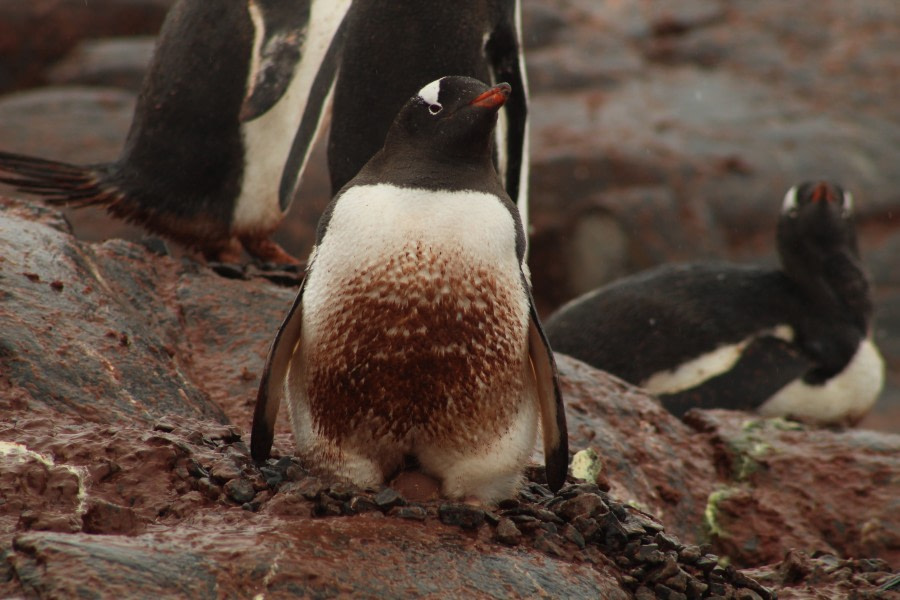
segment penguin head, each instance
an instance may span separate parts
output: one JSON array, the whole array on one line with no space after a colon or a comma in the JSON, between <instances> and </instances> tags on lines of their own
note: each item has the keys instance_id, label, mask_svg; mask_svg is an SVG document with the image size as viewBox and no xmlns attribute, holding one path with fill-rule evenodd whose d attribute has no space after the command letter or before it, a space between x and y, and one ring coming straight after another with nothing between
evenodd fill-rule
<instances>
[{"instance_id":1,"label":"penguin head","mask_svg":"<svg viewBox=\"0 0 900 600\"><path fill-rule=\"evenodd\" d=\"M807 261L814 260L836 252L847 250L854 256L858 256L857 244L855 231L853 198L851 194L835 184L825 181L803 182L791 188L784 197L777 233L779 248L783 261L787 256L802 257Z\"/></svg>"},{"instance_id":2,"label":"penguin head","mask_svg":"<svg viewBox=\"0 0 900 600\"><path fill-rule=\"evenodd\" d=\"M387 136L385 147L402 146L424 154L435 153L456 159L491 160L493 134L498 112L510 95L511 89L509 84L501 83L492 88L476 79L459 76L447 76L427 84L402 107Z\"/></svg>"}]
</instances>

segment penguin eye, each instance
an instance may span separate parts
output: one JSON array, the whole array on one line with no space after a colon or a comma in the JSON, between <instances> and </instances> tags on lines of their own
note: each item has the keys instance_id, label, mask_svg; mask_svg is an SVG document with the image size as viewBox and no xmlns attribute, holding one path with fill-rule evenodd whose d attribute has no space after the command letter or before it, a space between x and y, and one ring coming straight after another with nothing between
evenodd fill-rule
<instances>
[{"instance_id":1,"label":"penguin eye","mask_svg":"<svg viewBox=\"0 0 900 600\"><path fill-rule=\"evenodd\" d=\"M435 104L430 104L428 107L429 112L433 115L436 115L441 112L443 108L441 104L433 103Z\"/></svg>"}]
</instances>

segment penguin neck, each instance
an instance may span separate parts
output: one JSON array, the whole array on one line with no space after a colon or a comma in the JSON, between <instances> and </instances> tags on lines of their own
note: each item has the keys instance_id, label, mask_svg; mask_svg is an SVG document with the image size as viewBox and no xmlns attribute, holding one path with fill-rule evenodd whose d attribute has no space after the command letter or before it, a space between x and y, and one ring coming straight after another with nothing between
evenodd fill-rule
<instances>
[{"instance_id":1,"label":"penguin neck","mask_svg":"<svg viewBox=\"0 0 900 600\"><path fill-rule=\"evenodd\" d=\"M419 148L397 148L389 154L383 153L371 162L374 169L384 176L384 181L405 187L448 190L471 190L488 192L497 194L502 193L502 185L489 153L483 154L452 156L442 153Z\"/></svg>"},{"instance_id":2,"label":"penguin neck","mask_svg":"<svg viewBox=\"0 0 900 600\"><path fill-rule=\"evenodd\" d=\"M831 249L824 250L803 244L798 247L791 247L786 244L780 244L779 249L784 272L802 291L809 301L819 310L833 315L835 319L851 322L865 334L867 333L873 310L869 283L854 245L844 245Z\"/></svg>"}]
</instances>

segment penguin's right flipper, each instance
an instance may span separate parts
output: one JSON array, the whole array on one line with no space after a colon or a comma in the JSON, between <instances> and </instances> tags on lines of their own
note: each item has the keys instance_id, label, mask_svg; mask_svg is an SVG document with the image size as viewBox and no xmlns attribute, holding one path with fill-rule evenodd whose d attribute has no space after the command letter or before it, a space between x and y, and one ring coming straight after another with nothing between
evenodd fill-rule
<instances>
[{"instance_id":1,"label":"penguin's right flipper","mask_svg":"<svg viewBox=\"0 0 900 600\"><path fill-rule=\"evenodd\" d=\"M302 329L302 302L305 278L301 285L294 303L278 331L270 349L261 377L253 419L251 434L251 455L255 462L262 463L269 457L274 437L274 432L278 411L285 393L288 372L300 340Z\"/></svg>"},{"instance_id":2,"label":"penguin's right flipper","mask_svg":"<svg viewBox=\"0 0 900 600\"><path fill-rule=\"evenodd\" d=\"M558 381L558 374L554 356L539 322L533 300L531 300L528 343L531 364L534 372L540 408L546 475L549 488L556 493L563 485L568 471L568 438L564 407Z\"/></svg>"},{"instance_id":3,"label":"penguin's right flipper","mask_svg":"<svg viewBox=\"0 0 900 600\"><path fill-rule=\"evenodd\" d=\"M0 176L0 183L15 186L19 191L40 196L49 204L79 207L94 205L104 206L116 203L122 205L123 213L131 205L124 202L123 196L115 186L107 183L103 166L82 166L20 154L0 151L0 172L12 174Z\"/></svg>"},{"instance_id":4,"label":"penguin's right flipper","mask_svg":"<svg viewBox=\"0 0 900 600\"><path fill-rule=\"evenodd\" d=\"M659 400L668 411L680 418L691 408L707 409L754 410L789 383L802 377L814 364L789 343L779 338L767 336L756 339L747 346L736 363L728 371L711 378L692 388L676 393L658 395Z\"/></svg>"}]
</instances>

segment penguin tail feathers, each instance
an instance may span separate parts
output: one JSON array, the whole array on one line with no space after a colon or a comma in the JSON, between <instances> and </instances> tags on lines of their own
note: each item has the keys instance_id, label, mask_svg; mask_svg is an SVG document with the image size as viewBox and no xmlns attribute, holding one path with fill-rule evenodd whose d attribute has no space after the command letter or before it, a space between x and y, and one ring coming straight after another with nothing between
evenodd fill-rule
<instances>
[{"instance_id":1,"label":"penguin tail feathers","mask_svg":"<svg viewBox=\"0 0 900 600\"><path fill-rule=\"evenodd\" d=\"M47 203L56 206L64 206L82 207L94 205L99 206L107 206L121 199L122 193L108 182L102 168L81 166L24 155L0 151L0 182L14 187L19 191L43 197Z\"/></svg>"}]
</instances>

